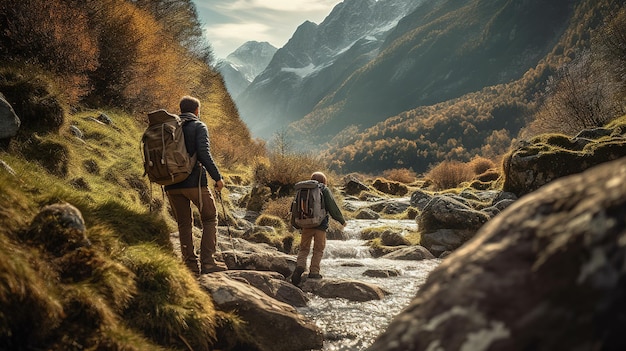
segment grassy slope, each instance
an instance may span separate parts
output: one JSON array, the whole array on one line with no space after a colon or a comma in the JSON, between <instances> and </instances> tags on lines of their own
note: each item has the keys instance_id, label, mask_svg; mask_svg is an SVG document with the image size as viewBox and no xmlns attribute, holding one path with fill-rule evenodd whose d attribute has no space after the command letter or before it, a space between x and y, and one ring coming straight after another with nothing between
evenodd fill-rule
<instances>
[{"instance_id":1,"label":"grassy slope","mask_svg":"<svg viewBox=\"0 0 626 351\"><path fill-rule=\"evenodd\" d=\"M150 200L148 183L142 174L139 140L143 127L132 117L118 112L107 112L114 126L102 125L88 118L98 116L99 112L89 111L68 117L60 132L36 136L37 145L64 150L58 160L45 159L34 162L19 152L0 152L0 158L16 172L16 177L0 168L0 248L3 257L0 269L0 348L17 349L30 348L74 349L76 344L86 348L145 350L186 348L187 343L195 350L211 349L219 318L210 299L173 254L168 237L174 223L164 215L164 208L151 214L146 203ZM68 202L79 208L84 217L91 246L60 257L49 254L40 243L25 240L29 224L42 206L58 202ZM67 164L67 176L60 177L49 173L50 163L63 162ZM84 141L69 134L69 124L76 125L84 134ZM30 147L25 143L11 146L13 150L26 150ZM161 201L160 189L154 188L155 202ZM80 274L81 269L87 269L90 274Z\"/></svg>"}]
</instances>

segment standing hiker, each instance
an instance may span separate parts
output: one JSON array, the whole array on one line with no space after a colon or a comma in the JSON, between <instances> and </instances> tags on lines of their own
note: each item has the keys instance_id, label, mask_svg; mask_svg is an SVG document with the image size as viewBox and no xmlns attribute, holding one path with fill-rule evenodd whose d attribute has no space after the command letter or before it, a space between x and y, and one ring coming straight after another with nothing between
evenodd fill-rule
<instances>
[{"instance_id":1,"label":"standing hiker","mask_svg":"<svg viewBox=\"0 0 626 351\"><path fill-rule=\"evenodd\" d=\"M291 278L293 285L299 285L302 275L306 269L308 256L310 251L311 243L313 240L313 252L310 264L308 278L313 279L321 279L320 268L321 261L326 244L326 231L329 226L329 216L337 221L344 227L346 222L331 193L330 189L326 186L327 182L327 177L321 172L314 172L311 177L311 181L307 181L296 184L296 191L300 188L300 184L306 184L301 187L311 192L305 195L297 194L292 209L292 222L297 227L301 228L301 240L297 257L296 266ZM321 195L317 195L312 191L317 191L321 191ZM319 221L314 218L319 216Z\"/></svg>"},{"instance_id":2,"label":"standing hiker","mask_svg":"<svg viewBox=\"0 0 626 351\"><path fill-rule=\"evenodd\" d=\"M181 247L182 257L185 264L193 273L202 274L227 270L224 265L215 263L213 256L216 250L218 216L215 200L208 186L207 172L215 182L215 192L220 193L224 185L221 175L210 153L210 145L207 126L199 118L200 103L198 99L185 95L180 102L180 117L183 122L183 131L188 154L197 156L197 164L189 176L181 182L164 187L177 222ZM200 247L200 270L198 266L198 258L194 250L192 231L192 217L191 202L199 209L202 225L202 235Z\"/></svg>"}]
</instances>

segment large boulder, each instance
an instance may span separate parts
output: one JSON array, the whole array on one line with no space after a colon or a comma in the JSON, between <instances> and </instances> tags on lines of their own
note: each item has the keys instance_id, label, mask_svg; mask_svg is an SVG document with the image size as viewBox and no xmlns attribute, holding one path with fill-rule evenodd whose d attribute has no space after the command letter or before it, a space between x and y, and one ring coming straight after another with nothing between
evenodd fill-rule
<instances>
[{"instance_id":1,"label":"large boulder","mask_svg":"<svg viewBox=\"0 0 626 351\"><path fill-rule=\"evenodd\" d=\"M224 273L203 274L199 279L200 284L206 291L210 293L217 309L227 312L235 313L247 325L246 329L254 336L248 341L255 344L254 349L264 351L286 351L320 349L323 345L323 333L313 322L299 313L294 307L270 297L258 289L248 284L230 278Z\"/></svg>"},{"instance_id":2,"label":"large boulder","mask_svg":"<svg viewBox=\"0 0 626 351\"><path fill-rule=\"evenodd\" d=\"M347 195L357 195L361 193L361 191L369 190L369 187L354 177L350 176L348 176L346 180L345 178L344 190Z\"/></svg>"},{"instance_id":3,"label":"large boulder","mask_svg":"<svg viewBox=\"0 0 626 351\"><path fill-rule=\"evenodd\" d=\"M246 270L269 271L280 273L284 277L288 277L295 268L295 258L291 255L281 252L277 248L265 243L254 243L238 237L230 237L220 232L218 236L217 244L218 250L217 258L225 263L229 269Z\"/></svg>"},{"instance_id":4,"label":"large boulder","mask_svg":"<svg viewBox=\"0 0 626 351\"><path fill-rule=\"evenodd\" d=\"M412 194L410 198L410 205L419 209L420 211L424 209L424 208L430 201L433 197L434 196L430 193L420 189L419 189L412 193Z\"/></svg>"},{"instance_id":5,"label":"large boulder","mask_svg":"<svg viewBox=\"0 0 626 351\"><path fill-rule=\"evenodd\" d=\"M270 271L279 273L284 277L289 277L295 268L295 259L291 256L275 250L268 249L262 252L242 251L226 250L221 252L222 259L229 269L265 271ZM264 243L263 247L267 247ZM240 242L244 240L239 240Z\"/></svg>"},{"instance_id":6,"label":"large boulder","mask_svg":"<svg viewBox=\"0 0 626 351\"><path fill-rule=\"evenodd\" d=\"M626 195L626 157L579 174L560 179L520 199L480 229L474 238L448 257L431 273L413 301L389 326L367 350L374 351L417 350L625 350L626 342L622 332L626 329Z\"/></svg>"},{"instance_id":7,"label":"large boulder","mask_svg":"<svg viewBox=\"0 0 626 351\"><path fill-rule=\"evenodd\" d=\"M21 124L20 120L16 114L13 108L7 101L4 96L0 92L0 139L10 138L16 135L18 131Z\"/></svg>"},{"instance_id":8,"label":"large boulder","mask_svg":"<svg viewBox=\"0 0 626 351\"><path fill-rule=\"evenodd\" d=\"M242 270L231 270L223 272L232 279L238 280L249 284L262 291L267 295L280 301L295 307L302 307L306 306L309 300L305 294L299 288L288 282L285 279L281 274L275 272Z\"/></svg>"},{"instance_id":9,"label":"large boulder","mask_svg":"<svg viewBox=\"0 0 626 351\"><path fill-rule=\"evenodd\" d=\"M437 255L445 251L451 251L456 249L473 236L479 228L489 220L490 216L485 212L474 209L468 205L468 202L460 202L464 198L441 195L437 195L431 199L416 219L421 233L421 245L425 247L435 255Z\"/></svg>"},{"instance_id":10,"label":"large boulder","mask_svg":"<svg viewBox=\"0 0 626 351\"><path fill-rule=\"evenodd\" d=\"M309 279L304 275L305 280L300 284L303 291L325 298L343 298L350 301L363 302L374 300L381 300L386 296L390 294L389 292L376 285L353 280L333 278Z\"/></svg>"},{"instance_id":11,"label":"large boulder","mask_svg":"<svg viewBox=\"0 0 626 351\"><path fill-rule=\"evenodd\" d=\"M440 229L478 229L489 220L489 216L483 212L475 210L462 202L449 196L435 196L422 211L417 220L420 231L428 233Z\"/></svg>"},{"instance_id":12,"label":"large boulder","mask_svg":"<svg viewBox=\"0 0 626 351\"><path fill-rule=\"evenodd\" d=\"M428 259L434 259L433 254L424 247L419 245L414 245L416 246L411 246L402 248L389 253L381 257L382 258L394 260L414 260L416 261Z\"/></svg>"},{"instance_id":13,"label":"large boulder","mask_svg":"<svg viewBox=\"0 0 626 351\"><path fill-rule=\"evenodd\" d=\"M540 136L521 146L505 157L503 164L505 180L503 190L521 196L527 194L556 179L569 175L579 173L593 166L609 161L614 160L626 155L626 139L622 134L622 127L618 126L613 130L608 130L603 128L583 131L573 138L561 135L548 135Z\"/></svg>"}]
</instances>

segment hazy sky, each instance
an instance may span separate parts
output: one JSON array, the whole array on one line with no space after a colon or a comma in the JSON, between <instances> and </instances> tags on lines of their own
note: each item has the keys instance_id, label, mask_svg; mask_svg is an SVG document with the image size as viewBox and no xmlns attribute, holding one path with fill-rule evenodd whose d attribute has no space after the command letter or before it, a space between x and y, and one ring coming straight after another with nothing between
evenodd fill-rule
<instances>
[{"instance_id":1,"label":"hazy sky","mask_svg":"<svg viewBox=\"0 0 626 351\"><path fill-rule=\"evenodd\" d=\"M343 1L339 0L194 0L197 7L199 16L205 27L205 33L214 50L216 58L224 58L244 43L253 40L261 42L266 41L278 48L282 48L291 37L299 25L308 20L318 24L329 14L334 6Z\"/></svg>"}]
</instances>

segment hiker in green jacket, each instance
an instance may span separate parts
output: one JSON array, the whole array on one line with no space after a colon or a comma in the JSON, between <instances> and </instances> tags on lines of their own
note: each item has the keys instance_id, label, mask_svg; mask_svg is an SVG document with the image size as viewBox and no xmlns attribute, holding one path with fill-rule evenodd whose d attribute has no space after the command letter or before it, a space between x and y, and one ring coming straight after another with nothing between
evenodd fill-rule
<instances>
[{"instance_id":1,"label":"hiker in green jacket","mask_svg":"<svg viewBox=\"0 0 626 351\"><path fill-rule=\"evenodd\" d=\"M216 263L213 256L216 250L218 216L215 200L208 186L207 172L215 182L215 190L218 194L224 186L222 177L211 155L208 131L206 124L199 120L200 101L194 97L186 96L180 100L180 117L183 121L183 130L186 148L190 155L196 154L198 163L190 175L182 182L166 186L165 190L177 221L183 261L193 273L202 274L226 270L226 265ZM192 217L191 202L199 209L202 225L202 236L200 246L200 270L198 266L198 258L194 249L192 233Z\"/></svg>"},{"instance_id":2,"label":"hiker in green jacket","mask_svg":"<svg viewBox=\"0 0 626 351\"><path fill-rule=\"evenodd\" d=\"M342 226L346 226L346 222L340 210L335 201L330 189L326 186L327 182L327 177L321 172L316 172L312 174L311 179L323 184L322 191L325 207L328 214L319 226L314 228L303 228L301 231L301 240L297 257L296 266L291 278L293 284L296 285L300 284L302 274L306 271L307 260L310 250L312 240L313 242L313 252L310 264L308 278L313 279L321 279L320 266L326 244L326 231L329 226L329 216L338 221Z\"/></svg>"}]
</instances>

